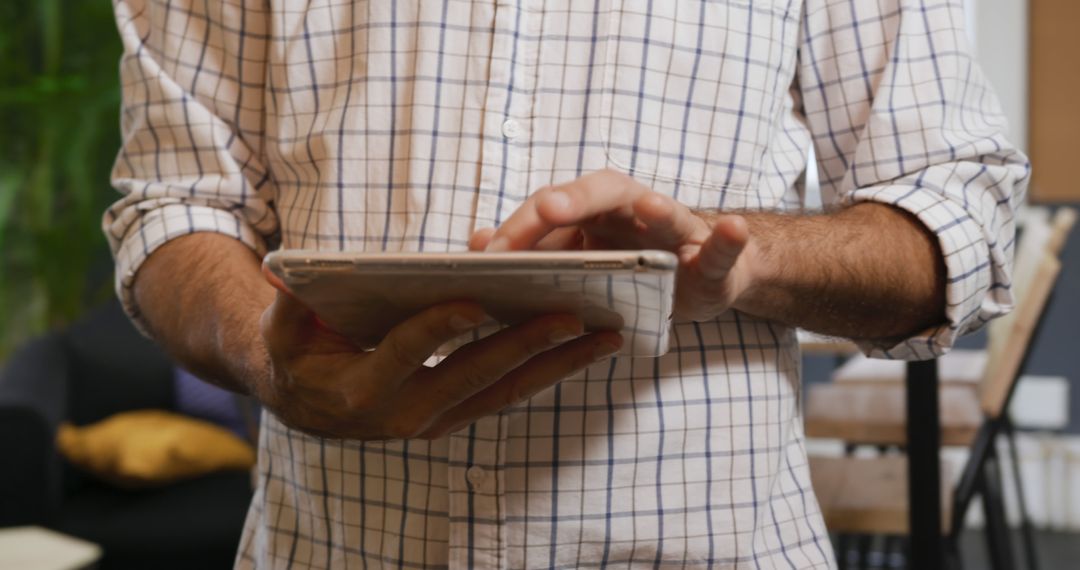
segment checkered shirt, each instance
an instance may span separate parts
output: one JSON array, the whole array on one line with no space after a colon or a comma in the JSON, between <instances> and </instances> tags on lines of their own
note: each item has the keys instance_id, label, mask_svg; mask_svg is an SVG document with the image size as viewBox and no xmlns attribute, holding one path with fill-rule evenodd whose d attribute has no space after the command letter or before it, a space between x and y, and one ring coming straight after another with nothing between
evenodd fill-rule
<instances>
[{"instance_id":1,"label":"checkered shirt","mask_svg":"<svg viewBox=\"0 0 1080 570\"><path fill-rule=\"evenodd\" d=\"M475 228L499 225L536 189L606 167L626 171L652 188L697 209L800 209L808 152L814 148L826 205L876 201L909 210L937 236L948 268L947 323L873 353L903 359L941 354L960 335L1008 309L1014 213L1028 178L1028 162L1004 137L1004 122L995 97L967 50L959 0L114 0L125 53L121 63L124 141L112 180L123 195L103 221L117 260L117 290L137 322L131 287L140 264L162 243L197 231L236 237L260 255L276 247L366 251L462 251ZM437 441L334 442L291 430L268 414L261 431L258 485L238 553L239 568L576 568L603 567L824 568L834 564L825 529L809 481L799 402L800 359L792 328L730 311L711 322L675 322L671 353L659 359L615 359L599 363L522 403ZM864 242L889 256L889 243Z\"/></svg>"}]
</instances>

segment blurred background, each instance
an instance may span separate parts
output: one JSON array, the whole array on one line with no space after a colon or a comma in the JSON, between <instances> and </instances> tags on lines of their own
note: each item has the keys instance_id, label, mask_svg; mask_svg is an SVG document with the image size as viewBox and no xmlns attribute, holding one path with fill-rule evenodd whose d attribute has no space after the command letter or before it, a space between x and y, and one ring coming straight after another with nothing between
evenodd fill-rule
<instances>
[{"instance_id":1,"label":"blurred background","mask_svg":"<svg viewBox=\"0 0 1080 570\"><path fill-rule=\"evenodd\" d=\"M0 527L33 525L64 534L15 535L0 528L0 565L16 544L49 544L38 549L69 557L73 568L97 559L104 568L229 567L251 488L240 452L204 474L175 473L169 465L136 481L88 475L94 466L74 461L82 440L73 435L63 456L55 440L61 425L89 426L121 415L133 433L149 419L123 415L138 410L164 410L206 422L236 437L193 431L212 449L232 450L237 440L251 446L253 412L248 402L214 392L176 368L153 345L135 333L120 314L113 296L111 259L100 226L101 213L116 197L107 180L119 143L118 39L108 0L6 0L0 8ZM1009 118L1014 139L1031 154L1036 171L1023 220L1050 220L1062 206L1080 206L1080 188L1072 169L1080 125L1080 106L1075 103L1080 85L1080 4L1072 0L965 0L969 36ZM1072 232L1061 252L1063 271L1009 408L1017 429L1023 491L1045 568L1058 568L1079 556L1072 533L1080 532L1080 391L1071 388L1080 371L1080 295L1080 233ZM843 352L807 355L804 375L808 385L829 385L848 355ZM903 556L876 542L851 563L881 567L903 567ZM1018 527L1017 492L1006 469L1005 499L1010 525ZM969 568L987 564L984 544L965 541ZM810 442L812 452L842 454L843 441L824 438ZM961 469L969 457L963 445L943 455ZM988 342L984 333L963 340L964 348L984 350ZM968 528L983 529L982 511L973 509ZM164 447L176 442L143 442Z\"/></svg>"},{"instance_id":2,"label":"blurred background","mask_svg":"<svg viewBox=\"0 0 1080 570\"><path fill-rule=\"evenodd\" d=\"M118 65L121 47L109 0L9 0L0 3L0 570L83 568L231 568L250 497L255 413L248 401L220 391L177 368L157 347L134 331L120 311L113 290L112 259L100 227L103 210L118 196L109 184L109 173L120 145Z\"/></svg>"},{"instance_id":3,"label":"blurred background","mask_svg":"<svg viewBox=\"0 0 1080 570\"><path fill-rule=\"evenodd\" d=\"M107 246L100 229L101 212L115 197L108 184L108 174L120 143L118 126L119 92L117 69L121 49L109 1L16 0L0 3L0 252L0 360L22 341L72 321L89 308L101 305L111 294L111 272Z\"/></svg>"},{"instance_id":4,"label":"blurred background","mask_svg":"<svg viewBox=\"0 0 1080 570\"><path fill-rule=\"evenodd\" d=\"M1080 392L1075 385L1080 370L1080 231L1064 231L1065 242L1056 253L1062 268L1043 314L1034 324L1036 333L1018 353L1023 359L1000 417L977 411L970 420L962 419L974 399L955 390L960 385L981 393L992 372L985 359L994 349L986 331L960 339L952 359L939 361L942 451L948 497L956 498L961 475L970 467L978 437L963 430L1006 422L1015 428L1015 438L991 438L1001 462L998 466L1007 528L1003 533L989 529L980 497L966 513L959 538L964 568L1070 568L1080 557L1080 460ZM983 71L996 90L1010 125L1010 136L1032 159L1033 176L1026 204L1018 214L1018 249L1034 246L1048 226L1069 216L1068 210L1080 206L1080 189L1075 170L1080 107L1076 102L1080 87L1080 3L1073 0L964 0L969 40ZM820 345L804 344L804 377L808 447L813 458L904 452L902 433L894 439L865 436L869 431L885 428L903 406L902 370L852 356L841 347L819 352ZM839 540L835 542L842 567L906 567L902 546L879 528L859 529L869 520L906 511L906 501L882 507L880 494L907 491L883 481L887 476L907 474L888 470L858 474L869 483L849 490L854 502L830 504L818 484L828 487L833 474L815 472L815 488L825 507L827 522ZM894 391L845 386L892 380ZM996 541L1013 547L1004 557L993 548ZM1024 519L1030 522L1030 541L1023 536ZM1003 439L1015 442L1016 460L1010 459L1012 451ZM853 520L856 527L836 532ZM1004 333L1004 345L1016 340ZM1021 517L1021 497L1027 514ZM832 407L820 403L832 399Z\"/></svg>"}]
</instances>

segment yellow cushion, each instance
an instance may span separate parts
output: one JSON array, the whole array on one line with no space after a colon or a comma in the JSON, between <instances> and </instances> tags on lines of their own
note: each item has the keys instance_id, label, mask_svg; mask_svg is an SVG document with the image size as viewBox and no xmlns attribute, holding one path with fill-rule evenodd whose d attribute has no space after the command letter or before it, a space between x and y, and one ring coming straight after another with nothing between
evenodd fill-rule
<instances>
[{"instance_id":1,"label":"yellow cushion","mask_svg":"<svg viewBox=\"0 0 1080 570\"><path fill-rule=\"evenodd\" d=\"M59 451L74 464L104 479L126 486L142 486L166 483L181 479L194 477L221 470L243 470L252 468L255 461L255 451L250 445L230 432L206 422L161 410L142 410L117 414L97 423L81 427L62 424L56 437Z\"/></svg>"}]
</instances>

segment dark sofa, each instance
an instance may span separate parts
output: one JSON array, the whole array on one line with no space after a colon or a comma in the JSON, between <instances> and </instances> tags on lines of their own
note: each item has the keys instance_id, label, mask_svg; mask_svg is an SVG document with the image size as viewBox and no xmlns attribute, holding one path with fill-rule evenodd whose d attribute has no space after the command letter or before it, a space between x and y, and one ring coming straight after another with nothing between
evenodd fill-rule
<instances>
[{"instance_id":1,"label":"dark sofa","mask_svg":"<svg viewBox=\"0 0 1080 570\"><path fill-rule=\"evenodd\" d=\"M105 553L101 569L126 568L231 568L251 494L248 472L219 473L154 489L127 490L114 487L82 474L58 455L53 442L57 426L64 420L81 426L123 411L149 408L174 409L173 366L157 346L137 333L115 302L96 311L68 329L34 340L15 353L0 374L0 526L37 524L101 544Z\"/></svg>"}]
</instances>

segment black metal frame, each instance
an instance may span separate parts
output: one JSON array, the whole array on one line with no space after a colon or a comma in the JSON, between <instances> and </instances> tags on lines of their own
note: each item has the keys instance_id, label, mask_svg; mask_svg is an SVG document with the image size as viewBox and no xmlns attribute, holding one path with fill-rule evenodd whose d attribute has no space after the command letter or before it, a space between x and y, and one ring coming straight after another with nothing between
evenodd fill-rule
<instances>
[{"instance_id":1,"label":"black metal frame","mask_svg":"<svg viewBox=\"0 0 1080 570\"><path fill-rule=\"evenodd\" d=\"M1013 470L1013 479L1017 497L1023 541L1025 560L1028 570L1038 570L1039 568L1034 527L1028 510L1024 491L1021 465L1016 440L1016 434L1015 427L1007 413L1002 415L1002 427L1008 442L1010 454L1010 460Z\"/></svg>"},{"instance_id":2,"label":"black metal frame","mask_svg":"<svg viewBox=\"0 0 1080 570\"><path fill-rule=\"evenodd\" d=\"M955 492L953 515L950 524L949 541L958 541L968 510L976 495L981 496L985 519L987 544L993 570L1009 570L1015 567L1004 505L1000 465L995 442L1001 426L998 420L988 420L980 428L972 445L970 455Z\"/></svg>"},{"instance_id":3,"label":"black metal frame","mask_svg":"<svg viewBox=\"0 0 1080 570\"><path fill-rule=\"evenodd\" d=\"M968 510L975 495L981 496L986 517L986 530L991 562L994 570L1015 568L1011 537L1009 533L1004 505L1000 460L996 447L997 436L1004 433L1009 440L1021 511L1021 519L1025 541L1025 557L1029 570L1036 570L1038 566L1035 550L1034 534L1024 501L1020 478L1020 468L1016 449L1014 427L1008 416L1008 410L1020 378L1028 368L1031 351L1026 350L1004 400L1000 415L995 418L987 418L977 433L972 445L968 460L954 494L953 505L953 515L950 525L949 541L957 542ZM1028 347L1035 345L1042 330L1046 308L1051 305L1054 295L1052 290L1036 321Z\"/></svg>"},{"instance_id":4,"label":"black metal frame","mask_svg":"<svg viewBox=\"0 0 1080 570\"><path fill-rule=\"evenodd\" d=\"M975 496L982 497L986 521L986 532L991 562L993 570L1010 570L1016 566L1006 517L1000 460L995 445L999 433L1007 436L1021 511L1025 560L1029 570L1038 570L1034 533L1024 500L1014 428L1007 412L1020 377L1027 369L1031 351L1027 349L1006 396L1000 417L986 419L979 429L971 446L969 457L953 495L953 514L946 536L942 532L940 483L941 479L940 452L939 382L936 360L908 362L906 384L909 518L908 567L929 570L944 568L962 568L959 540L966 515ZM1055 297L1052 290L1033 328L1028 347L1035 345L1041 333L1045 312ZM838 556L846 559L848 542L845 536L839 536ZM843 569L847 561L843 559L838 562ZM860 554L860 564L866 560Z\"/></svg>"},{"instance_id":5,"label":"black metal frame","mask_svg":"<svg viewBox=\"0 0 1080 570\"><path fill-rule=\"evenodd\" d=\"M915 361L907 363L906 388L909 506L909 532L910 540L908 564L910 568L933 570L941 568L943 561L940 480L940 441L939 388L937 360Z\"/></svg>"}]
</instances>

